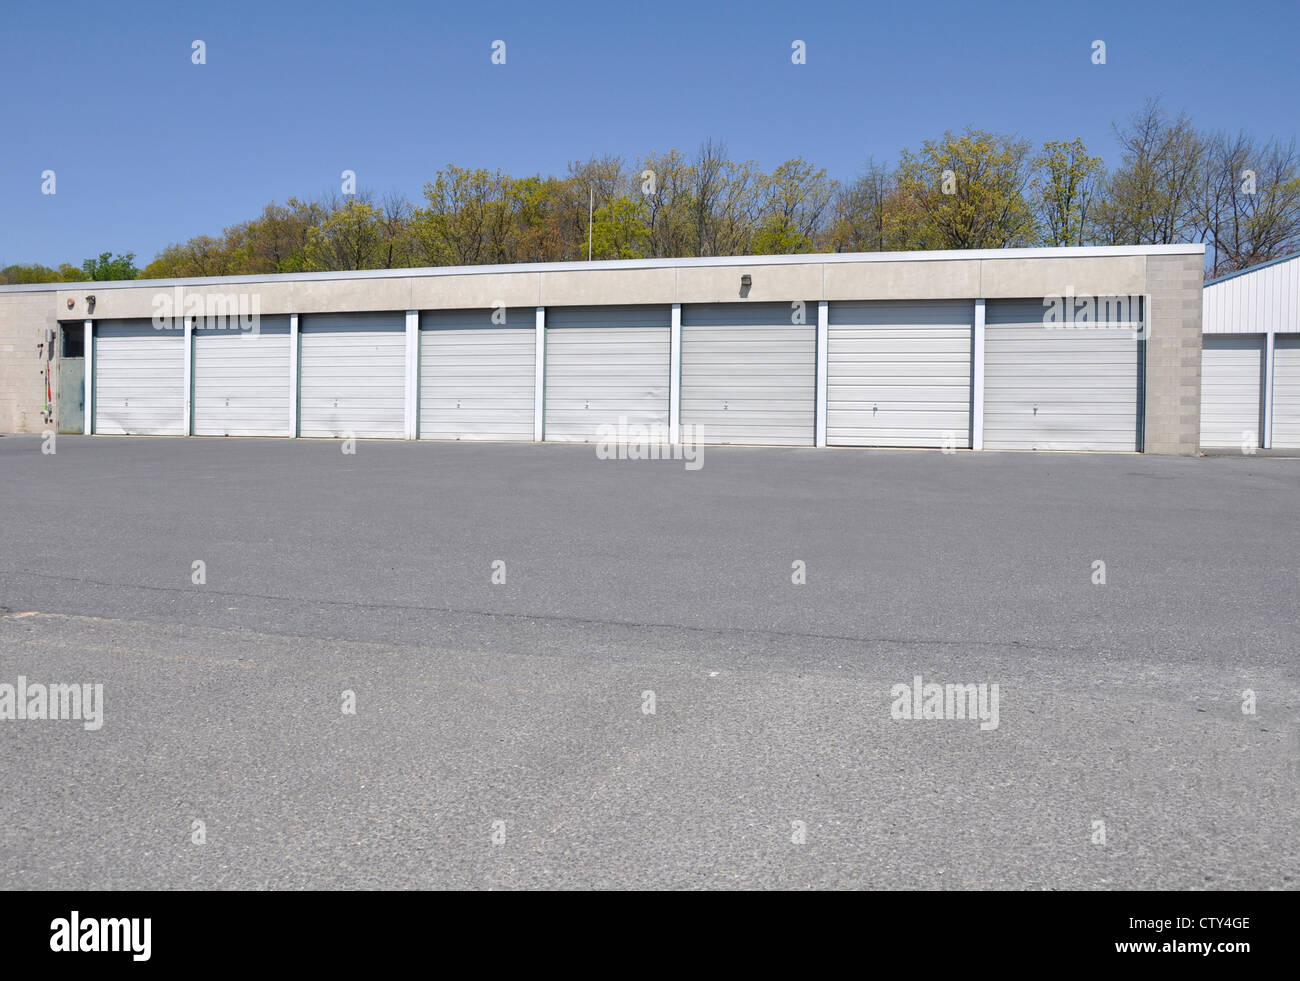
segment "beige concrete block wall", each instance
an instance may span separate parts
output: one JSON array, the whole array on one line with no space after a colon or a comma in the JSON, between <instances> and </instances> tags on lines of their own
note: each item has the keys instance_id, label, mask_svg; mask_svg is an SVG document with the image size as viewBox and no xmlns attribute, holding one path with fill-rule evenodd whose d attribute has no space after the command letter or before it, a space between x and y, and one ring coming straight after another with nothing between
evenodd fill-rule
<instances>
[{"instance_id":1,"label":"beige concrete block wall","mask_svg":"<svg viewBox=\"0 0 1300 981\"><path fill-rule=\"evenodd\" d=\"M1156 454L1195 455L1199 453L1201 375L1203 257L1198 255L1146 255L1146 293L1150 305L1146 346L1146 382L1144 451Z\"/></svg>"},{"instance_id":2,"label":"beige concrete block wall","mask_svg":"<svg viewBox=\"0 0 1300 981\"><path fill-rule=\"evenodd\" d=\"M43 372L45 356L37 350L43 342L45 330L58 328L55 303L55 291L0 293L0 433L40 433L45 427L41 415L45 401Z\"/></svg>"}]
</instances>

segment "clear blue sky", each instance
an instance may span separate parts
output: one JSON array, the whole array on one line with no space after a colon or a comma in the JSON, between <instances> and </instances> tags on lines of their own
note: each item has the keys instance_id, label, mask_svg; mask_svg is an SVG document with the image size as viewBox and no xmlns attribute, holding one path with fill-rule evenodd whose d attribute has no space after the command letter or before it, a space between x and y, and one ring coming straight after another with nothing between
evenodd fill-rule
<instances>
[{"instance_id":1,"label":"clear blue sky","mask_svg":"<svg viewBox=\"0 0 1300 981\"><path fill-rule=\"evenodd\" d=\"M901 148L967 125L1042 139L1080 137L1112 165L1116 156L1111 126L1155 95L1208 129L1246 129L1258 137L1300 135L1300 1L1280 0L1234 4L1181 0L958 2L602 2L354 3L221 0L200 11L176 2L10 4L0 38L0 87L6 92L0 155L0 262L78 262L101 251L134 252L142 266L163 246L254 216L266 202L337 189L342 169L356 170L361 187L400 191L418 201L423 183L448 162L516 173L561 172L568 161L607 152L633 157L674 147L690 152L707 136L725 140L733 157L755 159L765 168L799 155L850 180L868 157L892 161ZM792 66L789 47L795 38L807 42L808 64ZM41 195L41 171L57 172L57 195ZM490 64L490 44L507 41L507 65ZM191 65L191 41L207 43L207 65ZM1107 65L1090 63L1093 39L1107 42Z\"/></svg>"}]
</instances>

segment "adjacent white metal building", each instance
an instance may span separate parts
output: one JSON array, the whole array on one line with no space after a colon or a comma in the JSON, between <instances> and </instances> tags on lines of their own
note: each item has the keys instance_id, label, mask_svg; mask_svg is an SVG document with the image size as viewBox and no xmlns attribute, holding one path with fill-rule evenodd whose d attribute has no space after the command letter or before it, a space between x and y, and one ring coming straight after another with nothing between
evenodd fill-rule
<instances>
[{"instance_id":1,"label":"adjacent white metal building","mask_svg":"<svg viewBox=\"0 0 1300 981\"><path fill-rule=\"evenodd\" d=\"M1202 355L1201 446L1210 447L1300 448L1300 253L1216 279L1206 284L1202 296Z\"/></svg>"}]
</instances>

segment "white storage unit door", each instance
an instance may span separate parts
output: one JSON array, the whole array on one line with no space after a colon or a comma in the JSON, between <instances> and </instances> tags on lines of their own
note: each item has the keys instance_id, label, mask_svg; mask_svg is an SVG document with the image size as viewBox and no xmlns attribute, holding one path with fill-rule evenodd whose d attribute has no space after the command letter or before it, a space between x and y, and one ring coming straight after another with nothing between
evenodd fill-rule
<instances>
[{"instance_id":1,"label":"white storage unit door","mask_svg":"<svg viewBox=\"0 0 1300 981\"><path fill-rule=\"evenodd\" d=\"M300 322L300 349L299 432L303 437L329 437L404 438L405 432L405 313L329 314L303 316Z\"/></svg>"},{"instance_id":2,"label":"white storage unit door","mask_svg":"<svg viewBox=\"0 0 1300 981\"><path fill-rule=\"evenodd\" d=\"M1262 402L1261 398L1264 356L1262 335L1203 335L1202 352L1200 446L1221 447L1260 446Z\"/></svg>"},{"instance_id":3,"label":"white storage unit door","mask_svg":"<svg viewBox=\"0 0 1300 981\"><path fill-rule=\"evenodd\" d=\"M828 326L827 399L827 445L943 447L970 447L971 375L971 347L974 301L874 301L830 304Z\"/></svg>"},{"instance_id":4,"label":"white storage unit door","mask_svg":"<svg viewBox=\"0 0 1300 981\"><path fill-rule=\"evenodd\" d=\"M1043 317L1047 308L1041 299L1024 300L989 300L986 305L984 438L986 449L1009 449L1136 451L1139 447L1139 416L1141 400L1140 344L1136 328L1091 324L1049 328ZM1133 299L1132 323L1137 323L1137 298ZM1127 323L1118 316L1110 316L1109 323Z\"/></svg>"},{"instance_id":5,"label":"white storage unit door","mask_svg":"<svg viewBox=\"0 0 1300 981\"><path fill-rule=\"evenodd\" d=\"M681 423L698 425L698 439L704 443L813 445L814 437L816 370L815 366L817 301L804 301L800 310L788 303L684 305L682 311ZM791 323L797 315L804 323Z\"/></svg>"},{"instance_id":6,"label":"white storage unit door","mask_svg":"<svg viewBox=\"0 0 1300 981\"><path fill-rule=\"evenodd\" d=\"M196 327L193 333L193 432L197 435L234 436L288 436L290 423L290 329L288 316L260 316L256 331L239 329L235 318L230 318L230 326L223 329Z\"/></svg>"},{"instance_id":7,"label":"white storage unit door","mask_svg":"<svg viewBox=\"0 0 1300 981\"><path fill-rule=\"evenodd\" d=\"M603 438L598 429L604 425L616 432L622 418L627 426L662 426L666 439L669 411L670 308L648 307L556 308L546 310L545 421L544 438L549 441L595 442Z\"/></svg>"},{"instance_id":8,"label":"white storage unit door","mask_svg":"<svg viewBox=\"0 0 1300 981\"><path fill-rule=\"evenodd\" d=\"M98 434L185 435L185 355L184 332L180 327L157 330L150 319L97 322L94 329L94 432Z\"/></svg>"},{"instance_id":9,"label":"white storage unit door","mask_svg":"<svg viewBox=\"0 0 1300 981\"><path fill-rule=\"evenodd\" d=\"M492 323L493 310L424 312L420 319L420 365L419 438L453 440L533 440L534 431L534 392L536 353L535 308L504 310L504 324Z\"/></svg>"},{"instance_id":10,"label":"white storage unit door","mask_svg":"<svg viewBox=\"0 0 1300 981\"><path fill-rule=\"evenodd\" d=\"M1293 449L1300 448L1300 335L1287 335L1277 334L1275 338L1274 356L1273 421L1272 447Z\"/></svg>"}]
</instances>

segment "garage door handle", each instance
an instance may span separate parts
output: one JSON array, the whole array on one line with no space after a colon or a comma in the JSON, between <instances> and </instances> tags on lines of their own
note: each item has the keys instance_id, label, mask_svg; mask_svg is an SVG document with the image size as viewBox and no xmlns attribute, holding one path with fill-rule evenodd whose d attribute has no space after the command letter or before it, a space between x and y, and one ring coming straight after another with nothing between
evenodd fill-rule
<instances>
[{"instance_id":1,"label":"garage door handle","mask_svg":"<svg viewBox=\"0 0 1300 981\"><path fill-rule=\"evenodd\" d=\"M873 403L873 417L878 411L878 405Z\"/></svg>"},{"instance_id":2,"label":"garage door handle","mask_svg":"<svg viewBox=\"0 0 1300 981\"><path fill-rule=\"evenodd\" d=\"M1034 403L1033 408L1033 413L1036 417L1038 410L1038 405Z\"/></svg>"}]
</instances>

